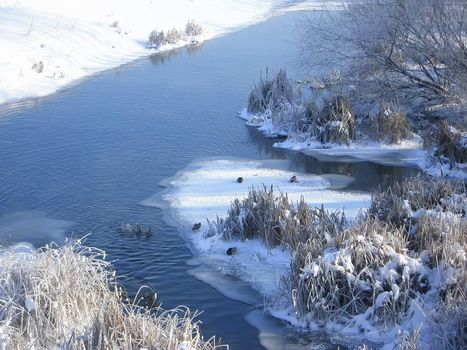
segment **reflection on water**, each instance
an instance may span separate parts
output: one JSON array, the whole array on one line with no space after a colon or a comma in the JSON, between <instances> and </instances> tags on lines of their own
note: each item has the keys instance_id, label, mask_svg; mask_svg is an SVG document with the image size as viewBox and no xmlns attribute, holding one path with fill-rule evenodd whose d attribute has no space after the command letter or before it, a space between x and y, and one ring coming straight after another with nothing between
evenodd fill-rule
<instances>
[{"instance_id":1,"label":"reflection on water","mask_svg":"<svg viewBox=\"0 0 467 350\"><path fill-rule=\"evenodd\" d=\"M290 169L306 173L325 174L338 174L352 177L356 180L346 188L350 190L367 191L372 191L380 188L384 189L395 182L407 177L419 173L419 170L408 167L399 167L389 166L362 161L343 162L343 161L336 162L320 161L310 156L297 151L286 150L273 147L273 145L277 140L265 137L262 133L255 128L248 128L248 136L251 143L256 145L258 153L264 158L287 159L290 161Z\"/></svg>"},{"instance_id":2,"label":"reflection on water","mask_svg":"<svg viewBox=\"0 0 467 350\"><path fill-rule=\"evenodd\" d=\"M144 199L158 191L160 181L174 175L195 159L203 157L275 158L290 160L290 168L309 173L351 175L357 179L350 188L366 190L401 179L412 170L406 168L388 167L363 162L351 164L321 162L301 154L272 148L273 140L266 139L255 130L247 127L236 116L244 105L251 85L261 69L268 66L274 69L288 66L289 75L294 76L292 62L297 51L292 41L295 15L289 14L217 40L207 42L201 47L184 49L143 59L85 80L52 96L27 102L0 107L0 226L0 239L8 238L12 230L38 245L48 242L50 233L61 235L62 229L75 236L89 234L86 243L106 250L129 294L133 295L143 283L158 291L158 301L168 308L183 304L195 310L205 310L200 318L205 336L218 335L234 349L263 349L258 337L259 331L245 320L245 315L252 309L250 305L227 298L213 288L188 273L193 267L186 264L192 257L176 229L165 222L163 211L138 205ZM152 225L155 234L150 238L120 231L121 223ZM294 332L282 326L281 337ZM20 216L36 210L46 214ZM74 226L67 226L64 222L74 222ZM327 339L321 345L328 346ZM20 222L11 218L21 218Z\"/></svg>"},{"instance_id":3,"label":"reflection on water","mask_svg":"<svg viewBox=\"0 0 467 350\"><path fill-rule=\"evenodd\" d=\"M203 43L197 43L195 44L190 44L183 48L179 48L168 51L153 54L148 57L150 62L153 64L158 65L168 62L174 58L186 53L189 56L194 56L202 51Z\"/></svg>"}]
</instances>

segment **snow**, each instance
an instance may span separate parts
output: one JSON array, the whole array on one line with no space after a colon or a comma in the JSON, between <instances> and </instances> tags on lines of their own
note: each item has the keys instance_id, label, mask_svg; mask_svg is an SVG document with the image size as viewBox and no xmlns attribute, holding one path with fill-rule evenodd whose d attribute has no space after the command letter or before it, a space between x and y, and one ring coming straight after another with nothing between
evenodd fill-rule
<instances>
[{"instance_id":1,"label":"snow","mask_svg":"<svg viewBox=\"0 0 467 350\"><path fill-rule=\"evenodd\" d=\"M140 57L149 55L157 51L164 51L188 44L191 40L187 38L174 45L165 45L157 49L147 49L146 44L149 33L154 29L167 31L172 28L183 29L188 20L193 20L205 27L205 34L195 40L200 41L214 38L259 22L284 11L300 10L322 7L320 1L252 0L173 0L169 1L155 0L140 0L136 3L124 0L76 1L44 0L0 0L0 95L0 104L32 97L43 96L54 92L73 81L106 69L118 66Z\"/></svg>"},{"instance_id":2,"label":"snow","mask_svg":"<svg viewBox=\"0 0 467 350\"><path fill-rule=\"evenodd\" d=\"M371 196L367 193L330 190L331 182L322 176L293 172L288 169L289 164L285 161L263 161L224 159L210 159L195 162L169 182L167 190L162 193L151 197L141 202L141 204L151 206L160 206L160 199L166 202L174 218L180 225L195 252L204 263L222 274L234 276L245 282L266 297L275 297L279 290L281 278L288 275L291 256L289 251L280 247L268 250L260 240L238 241L224 241L218 236L205 238L204 234L208 228L205 220L215 221L217 217L225 217L232 201L237 198L241 199L246 197L250 187L274 186L275 190L287 193L291 201L296 202L303 196L306 202L313 206L322 206L331 210L344 210L348 218L354 217L363 209L369 206ZM202 222L201 232L195 233L191 231L192 224ZM226 254L226 250L231 247L237 247L237 253L231 257ZM298 176L298 183L290 183L289 179L294 175ZM244 177L244 183L237 183L237 177ZM201 280L213 277L205 274ZM194 275L200 272L195 270Z\"/></svg>"}]
</instances>

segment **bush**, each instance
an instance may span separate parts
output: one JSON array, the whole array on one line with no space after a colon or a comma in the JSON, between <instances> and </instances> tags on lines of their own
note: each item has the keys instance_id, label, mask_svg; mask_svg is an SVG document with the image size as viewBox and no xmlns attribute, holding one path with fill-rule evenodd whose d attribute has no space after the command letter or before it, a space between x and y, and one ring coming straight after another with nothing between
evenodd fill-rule
<instances>
[{"instance_id":1,"label":"bush","mask_svg":"<svg viewBox=\"0 0 467 350\"><path fill-rule=\"evenodd\" d=\"M377 139L390 144L399 144L403 140L409 140L413 138L406 114L392 104L383 104L378 115L371 120L371 127Z\"/></svg>"},{"instance_id":2,"label":"bush","mask_svg":"<svg viewBox=\"0 0 467 350\"><path fill-rule=\"evenodd\" d=\"M312 125L314 134L321 143L329 143L348 144L356 138L355 117L349 102L348 98L342 95L338 95L331 98L331 100L326 103L322 112L317 117L313 119Z\"/></svg>"},{"instance_id":3,"label":"bush","mask_svg":"<svg viewBox=\"0 0 467 350\"><path fill-rule=\"evenodd\" d=\"M286 71L281 69L277 75L273 79L269 80L267 74L265 80L261 75L259 82L252 90L249 97L247 111L254 114L260 114L264 113L268 110L273 113L285 105L290 105L293 100L293 91L292 86L287 77Z\"/></svg>"},{"instance_id":4,"label":"bush","mask_svg":"<svg viewBox=\"0 0 467 350\"><path fill-rule=\"evenodd\" d=\"M175 28L171 28L167 33L166 32L165 39L168 44L175 44L179 42L181 38L181 34L180 31Z\"/></svg>"},{"instance_id":5,"label":"bush","mask_svg":"<svg viewBox=\"0 0 467 350\"><path fill-rule=\"evenodd\" d=\"M163 31L158 31L155 29L149 34L148 39L148 47L151 48L157 48L162 45L166 43L165 35L164 35Z\"/></svg>"},{"instance_id":6,"label":"bush","mask_svg":"<svg viewBox=\"0 0 467 350\"><path fill-rule=\"evenodd\" d=\"M455 163L463 163L467 162L467 135L462 133L454 127L449 125L446 121L442 120L434 130L430 136L435 139L433 154L439 159L445 159L451 163L451 167Z\"/></svg>"},{"instance_id":7,"label":"bush","mask_svg":"<svg viewBox=\"0 0 467 350\"><path fill-rule=\"evenodd\" d=\"M310 208L302 198L297 205L293 205L284 193L275 194L273 188L263 188L258 190L254 188L250 189L247 197L243 201L235 200L232 204L225 219L218 219L217 223L212 227L213 231L208 235L221 234L225 240L238 239L242 240L256 238L263 240L268 247L272 247L281 245L294 250L312 237L313 243L321 248L331 243L327 240L335 236L345 223L345 217L338 212L329 213L323 209Z\"/></svg>"},{"instance_id":8,"label":"bush","mask_svg":"<svg viewBox=\"0 0 467 350\"><path fill-rule=\"evenodd\" d=\"M400 321L406 316L415 294L423 290L422 280L415 268L409 268L397 259L398 254L404 254L406 239L404 232L378 220L366 220L339 233L336 238L336 244L333 248L322 250L318 256L308 247L313 242L307 242L294 253L292 265L292 295L295 309L304 320L311 316L313 321L324 322L331 321L348 322L354 315L364 314L379 326L388 327ZM406 273L395 273L404 269Z\"/></svg>"},{"instance_id":9,"label":"bush","mask_svg":"<svg viewBox=\"0 0 467 350\"><path fill-rule=\"evenodd\" d=\"M75 243L59 248L46 247L35 252L17 253L7 249L1 252L0 263L0 328L2 335L0 342L1 348L16 349L46 349L62 347L67 349L156 348L175 350L188 348L193 349L215 349L214 340L204 341L200 333L198 324L193 322L193 316L188 309L183 307L165 311L159 308L146 309L135 304L123 302L123 294L115 279L115 272L110 269L110 265L102 259L103 252L94 248L87 248Z\"/></svg>"},{"instance_id":10,"label":"bush","mask_svg":"<svg viewBox=\"0 0 467 350\"><path fill-rule=\"evenodd\" d=\"M204 31L203 27L199 24L192 20L189 20L186 25L185 30L185 34L190 37L194 37L202 35Z\"/></svg>"}]
</instances>

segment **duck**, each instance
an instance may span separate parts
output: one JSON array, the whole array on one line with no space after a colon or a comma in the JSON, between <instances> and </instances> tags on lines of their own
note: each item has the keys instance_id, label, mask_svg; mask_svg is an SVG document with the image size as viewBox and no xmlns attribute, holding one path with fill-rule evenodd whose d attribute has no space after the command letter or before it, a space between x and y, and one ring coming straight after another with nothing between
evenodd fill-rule
<instances>
[{"instance_id":1,"label":"duck","mask_svg":"<svg viewBox=\"0 0 467 350\"><path fill-rule=\"evenodd\" d=\"M140 225L141 224L136 224L135 227L135 232L137 236L141 235L142 233L142 229Z\"/></svg>"},{"instance_id":2,"label":"duck","mask_svg":"<svg viewBox=\"0 0 467 350\"><path fill-rule=\"evenodd\" d=\"M201 223L195 223L192 228L192 231L199 231L201 227Z\"/></svg>"},{"instance_id":3,"label":"duck","mask_svg":"<svg viewBox=\"0 0 467 350\"><path fill-rule=\"evenodd\" d=\"M226 254L230 256L235 255L237 251L237 247L231 247L227 249Z\"/></svg>"},{"instance_id":4,"label":"duck","mask_svg":"<svg viewBox=\"0 0 467 350\"><path fill-rule=\"evenodd\" d=\"M243 183L244 180L243 177L238 177L237 179L237 183Z\"/></svg>"},{"instance_id":5,"label":"duck","mask_svg":"<svg viewBox=\"0 0 467 350\"><path fill-rule=\"evenodd\" d=\"M290 178L289 182L290 180L290 183L296 183L298 180L296 176L294 175Z\"/></svg>"},{"instance_id":6,"label":"duck","mask_svg":"<svg viewBox=\"0 0 467 350\"><path fill-rule=\"evenodd\" d=\"M153 234L152 230L152 226L149 226L148 229L145 234L146 234L146 237L151 237Z\"/></svg>"}]
</instances>

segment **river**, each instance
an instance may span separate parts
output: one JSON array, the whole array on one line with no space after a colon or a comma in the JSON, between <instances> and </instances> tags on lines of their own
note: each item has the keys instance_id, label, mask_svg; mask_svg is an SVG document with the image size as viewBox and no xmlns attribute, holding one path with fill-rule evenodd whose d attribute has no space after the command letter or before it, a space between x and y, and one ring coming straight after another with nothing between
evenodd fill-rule
<instances>
[{"instance_id":1,"label":"river","mask_svg":"<svg viewBox=\"0 0 467 350\"><path fill-rule=\"evenodd\" d=\"M265 138L255 130L245 126L236 115L246 103L249 90L262 68L269 67L272 71L286 66L291 77L297 74L296 20L304 14L290 13L196 47L151 56L85 79L51 96L0 107L0 239L7 243L28 241L38 247L52 240L60 241L62 230L69 236L78 237L89 234L86 244L104 249L115 266L120 280L132 296L142 284L155 288L163 307L170 308L182 304L203 312L199 317L205 337L216 335L232 349L263 349L258 337L259 330L250 324L253 317L275 336L276 347L286 349L311 348L336 348L325 335L300 335L279 322L268 319L249 305L230 299L188 273L192 267L192 255L174 226L165 220L164 211L139 205L141 201L160 190L159 182L174 175L195 159L215 156L257 159L288 159L291 168L310 173L347 173L357 179L349 187L353 189L369 191L381 184L385 186L410 174L414 170L363 162L349 163L321 162L306 155L272 148L273 140ZM120 223L137 223L153 226L155 234L149 238L120 233Z\"/></svg>"}]
</instances>

